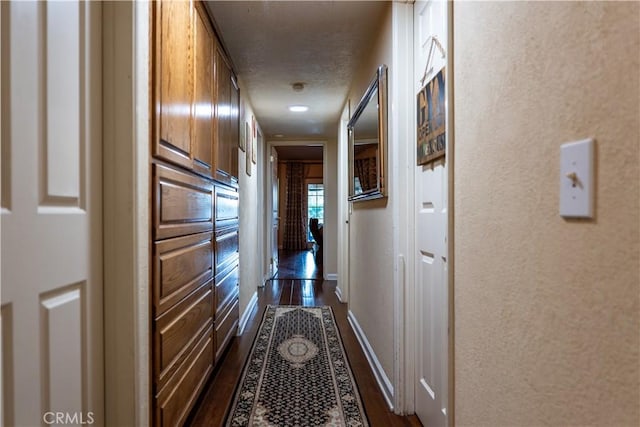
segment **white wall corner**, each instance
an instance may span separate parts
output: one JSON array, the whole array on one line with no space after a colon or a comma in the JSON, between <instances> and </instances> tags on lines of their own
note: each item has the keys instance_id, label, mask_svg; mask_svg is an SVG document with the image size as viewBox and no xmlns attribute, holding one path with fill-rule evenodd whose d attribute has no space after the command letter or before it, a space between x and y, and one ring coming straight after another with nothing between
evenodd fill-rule
<instances>
[{"instance_id":1,"label":"white wall corner","mask_svg":"<svg viewBox=\"0 0 640 427\"><path fill-rule=\"evenodd\" d=\"M391 382L385 372L366 336L360 326L352 311L348 310L348 320L355 334L366 357L385 400L391 411L394 411L394 388Z\"/></svg>"},{"instance_id":2,"label":"white wall corner","mask_svg":"<svg viewBox=\"0 0 640 427\"><path fill-rule=\"evenodd\" d=\"M137 285L135 306L137 323L135 344L136 374L136 425L150 425L151 399L149 393L151 376L149 361L151 357L149 324L151 315L148 303L151 290L149 281L150 255L150 207L148 202L150 195L149 183L150 169L150 108L151 100L149 91L150 83L151 29L151 7L148 1L136 2L133 10L135 39L134 45L135 71L134 83L135 91L135 138L133 142L135 148L136 178L136 261L137 267L135 281Z\"/></svg>"},{"instance_id":3,"label":"white wall corner","mask_svg":"<svg viewBox=\"0 0 640 427\"><path fill-rule=\"evenodd\" d=\"M255 291L240 318L239 323L237 334L238 336L242 335L250 317L252 313L257 306L258 298L257 291Z\"/></svg>"},{"instance_id":4,"label":"white wall corner","mask_svg":"<svg viewBox=\"0 0 640 427\"><path fill-rule=\"evenodd\" d=\"M396 198L393 208L394 291L393 340L394 347L393 382L396 392L394 396L395 414L413 413L413 358L406 355L413 355L412 340L406 340L408 324L413 320L406 315L413 312L406 304L409 287L413 285L413 228L414 186L413 171L414 145L405 141L414 141L414 118L413 107L415 100L413 89L413 3L403 2L394 2L392 12L392 73L390 77L391 103L390 125L391 141L395 148L395 154L390 164L393 178L392 190Z\"/></svg>"}]
</instances>

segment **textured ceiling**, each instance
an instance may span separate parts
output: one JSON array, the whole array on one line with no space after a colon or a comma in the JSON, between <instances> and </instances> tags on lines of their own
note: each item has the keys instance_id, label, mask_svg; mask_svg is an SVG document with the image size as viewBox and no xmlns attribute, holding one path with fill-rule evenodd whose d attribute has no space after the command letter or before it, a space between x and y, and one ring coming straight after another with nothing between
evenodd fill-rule
<instances>
[{"instance_id":1,"label":"textured ceiling","mask_svg":"<svg viewBox=\"0 0 640 427\"><path fill-rule=\"evenodd\" d=\"M270 139L279 134L285 139L323 139L336 137L338 121L355 71L375 36L383 13L390 3L381 1L343 1L327 2L305 1L208 1L207 5L213 17L239 77L242 81L264 134ZM309 105L309 111L305 113L291 113L287 107L295 104ZM296 82L304 82L305 90L296 93L290 86Z\"/></svg>"}]
</instances>

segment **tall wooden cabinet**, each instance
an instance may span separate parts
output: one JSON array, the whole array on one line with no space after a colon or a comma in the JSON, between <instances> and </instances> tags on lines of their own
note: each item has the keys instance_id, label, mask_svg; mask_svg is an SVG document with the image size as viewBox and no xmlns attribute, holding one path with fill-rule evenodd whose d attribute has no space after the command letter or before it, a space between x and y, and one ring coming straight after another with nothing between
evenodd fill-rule
<instances>
[{"instance_id":1,"label":"tall wooden cabinet","mask_svg":"<svg viewBox=\"0 0 640 427\"><path fill-rule=\"evenodd\" d=\"M164 1L153 3L153 85L154 101L151 170L152 202L152 284L151 295L152 331L153 419L156 426L178 426L183 424L225 348L235 335L238 326L239 210L238 177L239 91L232 68L216 36L205 8L201 2Z\"/></svg>"}]
</instances>

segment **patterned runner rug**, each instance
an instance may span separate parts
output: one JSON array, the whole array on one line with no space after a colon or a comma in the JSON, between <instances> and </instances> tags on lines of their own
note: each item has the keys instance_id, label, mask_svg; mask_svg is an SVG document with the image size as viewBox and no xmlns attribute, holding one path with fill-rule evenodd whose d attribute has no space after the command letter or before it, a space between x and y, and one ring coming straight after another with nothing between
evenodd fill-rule
<instances>
[{"instance_id":1,"label":"patterned runner rug","mask_svg":"<svg viewBox=\"0 0 640 427\"><path fill-rule=\"evenodd\" d=\"M268 306L248 359L227 420L226 426L290 426L295 427L330 426L369 426L362 403L348 363L331 308L327 306L319 307L284 306Z\"/></svg>"}]
</instances>

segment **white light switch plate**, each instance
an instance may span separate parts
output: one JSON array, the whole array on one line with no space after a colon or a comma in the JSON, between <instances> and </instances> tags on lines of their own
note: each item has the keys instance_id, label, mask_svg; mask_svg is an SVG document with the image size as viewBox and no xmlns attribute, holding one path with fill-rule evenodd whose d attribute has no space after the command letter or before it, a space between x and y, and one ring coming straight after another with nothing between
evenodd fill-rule
<instances>
[{"instance_id":1,"label":"white light switch plate","mask_svg":"<svg viewBox=\"0 0 640 427\"><path fill-rule=\"evenodd\" d=\"M594 139L579 140L581 141L572 142L561 145L560 162L560 215L564 217L593 218L593 193L594 189L593 180Z\"/></svg>"}]
</instances>

